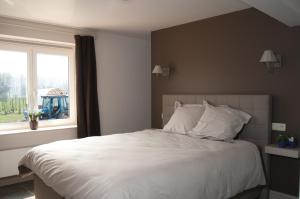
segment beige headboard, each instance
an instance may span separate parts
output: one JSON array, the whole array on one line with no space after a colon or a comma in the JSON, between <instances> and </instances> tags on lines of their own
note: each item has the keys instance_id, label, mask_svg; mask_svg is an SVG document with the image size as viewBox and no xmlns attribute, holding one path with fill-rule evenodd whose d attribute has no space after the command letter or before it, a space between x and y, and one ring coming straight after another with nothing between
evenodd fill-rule
<instances>
[{"instance_id":1,"label":"beige headboard","mask_svg":"<svg viewBox=\"0 0 300 199\"><path fill-rule=\"evenodd\" d=\"M249 113L252 117L251 121L245 127L239 137L239 139L250 141L254 143L261 149L266 145L270 143L271 139L271 96L267 95L210 95L200 94L198 95L163 95L163 112L162 117L164 126L168 122L174 111L174 105L175 101L179 101L183 103L194 104L202 104L203 100L205 100L214 105L228 105L232 107ZM269 175L268 159L264 154L263 157L266 171L268 177Z\"/></svg>"}]
</instances>

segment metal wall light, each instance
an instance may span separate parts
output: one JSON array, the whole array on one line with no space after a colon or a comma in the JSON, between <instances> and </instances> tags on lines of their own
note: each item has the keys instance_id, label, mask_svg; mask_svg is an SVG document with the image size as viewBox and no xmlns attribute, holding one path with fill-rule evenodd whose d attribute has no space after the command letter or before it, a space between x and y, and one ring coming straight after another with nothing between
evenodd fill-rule
<instances>
[{"instance_id":1,"label":"metal wall light","mask_svg":"<svg viewBox=\"0 0 300 199\"><path fill-rule=\"evenodd\" d=\"M268 72L273 73L275 69L281 68L282 66L282 64L281 59L282 61L281 55L277 54L276 54L271 50L265 50L259 62L263 63L267 66Z\"/></svg>"},{"instance_id":2,"label":"metal wall light","mask_svg":"<svg viewBox=\"0 0 300 199\"><path fill-rule=\"evenodd\" d=\"M163 67L159 65L155 65L154 70L153 68L152 74L156 75L157 77L161 76L162 77L169 77L170 73L170 67Z\"/></svg>"}]
</instances>

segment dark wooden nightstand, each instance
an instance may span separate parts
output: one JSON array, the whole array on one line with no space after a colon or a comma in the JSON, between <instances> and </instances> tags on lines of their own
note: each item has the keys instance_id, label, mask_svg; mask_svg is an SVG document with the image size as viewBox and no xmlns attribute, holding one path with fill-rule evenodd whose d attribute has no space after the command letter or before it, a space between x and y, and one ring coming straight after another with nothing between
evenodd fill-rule
<instances>
[{"instance_id":1,"label":"dark wooden nightstand","mask_svg":"<svg viewBox=\"0 0 300 199\"><path fill-rule=\"evenodd\" d=\"M273 144L265 146L265 153L270 155L281 156L289 158L298 159L300 158L300 147L294 148L281 148L276 145L276 144ZM298 177L299 179L299 186L300 184L300 177ZM300 195L300 187L299 189L299 197Z\"/></svg>"}]
</instances>

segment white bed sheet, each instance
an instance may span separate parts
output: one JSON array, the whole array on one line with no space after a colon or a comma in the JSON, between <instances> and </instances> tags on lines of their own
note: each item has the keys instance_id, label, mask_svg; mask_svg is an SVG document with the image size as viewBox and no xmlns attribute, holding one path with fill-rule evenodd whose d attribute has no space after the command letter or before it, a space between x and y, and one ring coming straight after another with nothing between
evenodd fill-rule
<instances>
[{"instance_id":1,"label":"white bed sheet","mask_svg":"<svg viewBox=\"0 0 300 199\"><path fill-rule=\"evenodd\" d=\"M265 178L258 149L254 144L244 141L235 141L231 143L201 139L178 134L164 132L160 130L145 130L138 132L97 137L92 137L81 139L60 141L35 147L24 156L18 165L28 168L40 177L45 183L67 199L184 199L221 199L231 197L243 191L265 184Z\"/></svg>"}]
</instances>

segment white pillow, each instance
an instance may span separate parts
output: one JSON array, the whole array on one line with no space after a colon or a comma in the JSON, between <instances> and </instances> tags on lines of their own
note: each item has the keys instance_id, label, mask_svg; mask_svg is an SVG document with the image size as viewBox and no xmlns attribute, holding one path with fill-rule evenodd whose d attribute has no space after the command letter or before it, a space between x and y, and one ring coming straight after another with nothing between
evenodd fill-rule
<instances>
[{"instance_id":1,"label":"white pillow","mask_svg":"<svg viewBox=\"0 0 300 199\"><path fill-rule=\"evenodd\" d=\"M194 128L204 112L204 106L200 105L196 105L198 106L183 106L177 107L175 111L172 116L168 122L164 127L163 130L177 133L186 134L186 133Z\"/></svg>"},{"instance_id":2,"label":"white pillow","mask_svg":"<svg viewBox=\"0 0 300 199\"><path fill-rule=\"evenodd\" d=\"M205 111L203 115L197 124L188 134L194 136L205 137L209 137L214 138L220 140L229 140L234 138L240 131L244 125L248 123L251 117L250 115L244 112L231 108L227 106L221 106L215 107L210 105L204 100Z\"/></svg>"}]
</instances>

